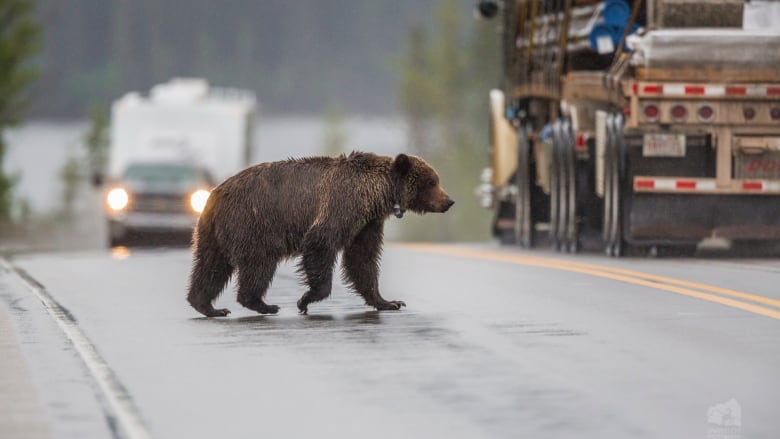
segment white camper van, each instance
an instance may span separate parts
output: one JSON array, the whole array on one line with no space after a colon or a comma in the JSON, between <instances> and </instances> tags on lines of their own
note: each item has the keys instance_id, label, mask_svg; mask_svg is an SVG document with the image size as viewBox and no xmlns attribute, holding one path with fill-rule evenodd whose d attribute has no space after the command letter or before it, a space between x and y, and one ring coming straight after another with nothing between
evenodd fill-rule
<instances>
[{"instance_id":1,"label":"white camper van","mask_svg":"<svg viewBox=\"0 0 780 439\"><path fill-rule=\"evenodd\" d=\"M256 108L255 96L251 91L210 87L205 79L177 78L152 88L147 97L134 92L127 94L113 103L111 111L111 143L108 163L105 208L109 225L109 241L111 246L119 245L132 235L159 233L176 233L188 235L192 230L213 186L249 164Z\"/></svg>"}]
</instances>

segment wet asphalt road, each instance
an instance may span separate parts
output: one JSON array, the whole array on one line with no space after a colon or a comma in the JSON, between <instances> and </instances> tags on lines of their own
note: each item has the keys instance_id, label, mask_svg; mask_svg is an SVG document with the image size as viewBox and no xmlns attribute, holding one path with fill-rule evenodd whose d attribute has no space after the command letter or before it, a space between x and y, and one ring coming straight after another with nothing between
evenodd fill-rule
<instances>
[{"instance_id":1,"label":"wet asphalt road","mask_svg":"<svg viewBox=\"0 0 780 439\"><path fill-rule=\"evenodd\" d=\"M612 260L596 255L569 258L543 252L526 253L489 246L418 248L389 245L384 252L380 285L387 300L404 300L409 307L397 312L374 312L337 282L330 300L310 306L310 315L297 315L295 303L302 292L292 262L281 266L266 300L283 308L278 316L260 316L239 306L231 286L216 304L233 310L227 319L202 319L184 300L191 255L186 249L97 252L17 256L10 263L34 279L63 308L107 368L109 388L99 386L78 351L22 280L6 274L1 298L10 310L55 437L108 437L211 438L215 437L426 438L571 438L780 438L780 319L772 315L780 310L780 260L635 259ZM669 285L669 278L689 281L679 291L703 291L699 283L756 295L737 300L769 311L760 313L655 287ZM621 280L612 275L621 267L657 276L644 284ZM613 268L608 277L582 272L571 260ZM732 414L739 424L723 422L723 407L734 409L734 402L742 412ZM128 435L121 421L136 417L141 424ZM107 392L121 402L119 415ZM736 297L709 291L714 297Z\"/></svg>"}]
</instances>

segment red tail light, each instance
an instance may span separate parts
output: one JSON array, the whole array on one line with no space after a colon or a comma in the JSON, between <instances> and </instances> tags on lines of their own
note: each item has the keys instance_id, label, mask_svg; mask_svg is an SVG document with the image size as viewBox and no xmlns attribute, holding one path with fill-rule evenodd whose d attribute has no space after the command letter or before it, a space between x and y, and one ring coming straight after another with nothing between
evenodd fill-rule
<instances>
[{"instance_id":1,"label":"red tail light","mask_svg":"<svg viewBox=\"0 0 780 439\"><path fill-rule=\"evenodd\" d=\"M710 106L705 104L700 106L697 111L697 115L700 121L709 122L713 120L715 114L714 109Z\"/></svg>"},{"instance_id":2,"label":"red tail light","mask_svg":"<svg viewBox=\"0 0 780 439\"><path fill-rule=\"evenodd\" d=\"M643 112L645 118L649 120L656 120L658 117L660 113L659 107L653 104L649 104L644 107Z\"/></svg>"},{"instance_id":3,"label":"red tail light","mask_svg":"<svg viewBox=\"0 0 780 439\"><path fill-rule=\"evenodd\" d=\"M587 150L587 139L585 135L583 134L578 134L576 137L575 149L578 151L583 151Z\"/></svg>"},{"instance_id":4,"label":"red tail light","mask_svg":"<svg viewBox=\"0 0 780 439\"><path fill-rule=\"evenodd\" d=\"M672 107L670 112L672 119L676 122L681 122L687 119L688 112L686 108L682 104L677 104Z\"/></svg>"}]
</instances>

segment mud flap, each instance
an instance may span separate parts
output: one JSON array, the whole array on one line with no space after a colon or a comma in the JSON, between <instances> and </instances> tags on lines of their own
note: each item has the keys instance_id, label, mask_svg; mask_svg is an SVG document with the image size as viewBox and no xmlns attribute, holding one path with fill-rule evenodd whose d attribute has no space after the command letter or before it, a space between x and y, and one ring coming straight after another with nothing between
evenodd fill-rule
<instances>
[{"instance_id":1,"label":"mud flap","mask_svg":"<svg viewBox=\"0 0 780 439\"><path fill-rule=\"evenodd\" d=\"M629 227L627 239L632 242L655 242L659 241L686 242L694 242L711 237L738 240L780 240L780 201L777 197L761 196L713 195L636 194L632 194Z\"/></svg>"}]
</instances>

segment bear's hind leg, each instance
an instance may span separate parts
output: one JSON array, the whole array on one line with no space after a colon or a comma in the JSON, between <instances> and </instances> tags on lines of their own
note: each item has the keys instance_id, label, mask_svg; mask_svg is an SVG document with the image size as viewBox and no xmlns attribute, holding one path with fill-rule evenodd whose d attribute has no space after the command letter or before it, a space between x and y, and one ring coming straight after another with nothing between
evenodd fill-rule
<instances>
[{"instance_id":1,"label":"bear's hind leg","mask_svg":"<svg viewBox=\"0 0 780 439\"><path fill-rule=\"evenodd\" d=\"M304 240L301 253L302 257L299 266L298 271L305 275L307 284L310 289L298 300L297 305L301 314L308 314L308 304L321 301L330 296L332 289L332 277L333 267L335 263L336 253L326 241L314 238L310 234L308 239Z\"/></svg>"},{"instance_id":2,"label":"bear's hind leg","mask_svg":"<svg viewBox=\"0 0 780 439\"><path fill-rule=\"evenodd\" d=\"M260 263L250 264L246 263L238 268L239 273L238 278L238 302L245 307L261 314L277 314L279 310L278 305L269 305L264 302L264 296L270 285L276 269L276 262L270 262L266 259L261 259Z\"/></svg>"},{"instance_id":3,"label":"bear's hind leg","mask_svg":"<svg viewBox=\"0 0 780 439\"><path fill-rule=\"evenodd\" d=\"M215 309L212 304L225 287L234 270L228 261L216 248L196 248L196 255L190 278L190 284L187 299L191 306L206 317L223 317L231 312L227 309Z\"/></svg>"}]
</instances>

